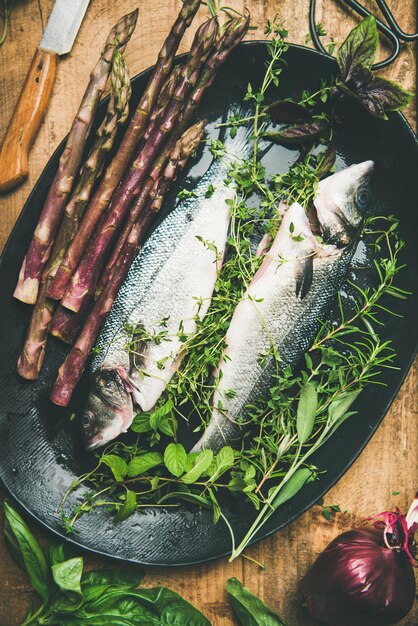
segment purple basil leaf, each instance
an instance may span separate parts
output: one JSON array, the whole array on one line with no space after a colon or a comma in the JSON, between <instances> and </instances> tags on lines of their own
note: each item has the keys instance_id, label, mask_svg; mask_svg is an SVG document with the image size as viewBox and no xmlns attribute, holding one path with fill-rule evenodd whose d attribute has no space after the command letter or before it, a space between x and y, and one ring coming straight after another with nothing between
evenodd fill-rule
<instances>
[{"instance_id":1,"label":"purple basil leaf","mask_svg":"<svg viewBox=\"0 0 418 626\"><path fill-rule=\"evenodd\" d=\"M286 128L276 131L266 132L263 136L277 142L289 145L309 142L315 139L321 135L327 127L326 123L322 121L314 121L300 124L295 124Z\"/></svg>"},{"instance_id":2,"label":"purple basil leaf","mask_svg":"<svg viewBox=\"0 0 418 626\"><path fill-rule=\"evenodd\" d=\"M287 123L300 122L310 120L312 116L308 110L302 105L290 100L279 100L266 107L266 111L274 121Z\"/></svg>"},{"instance_id":3,"label":"purple basil leaf","mask_svg":"<svg viewBox=\"0 0 418 626\"><path fill-rule=\"evenodd\" d=\"M387 119L386 112L398 110L406 106L413 99L413 94L409 92L394 82L375 75L367 68L360 66L354 70L349 86L339 83L338 86L346 95L359 101L366 110L376 117L382 119Z\"/></svg>"},{"instance_id":4,"label":"purple basil leaf","mask_svg":"<svg viewBox=\"0 0 418 626\"><path fill-rule=\"evenodd\" d=\"M372 67L377 50L379 38L375 17L370 15L351 31L339 49L336 58L343 79L346 83L351 77L354 70L357 66L361 65L368 69Z\"/></svg>"}]
</instances>

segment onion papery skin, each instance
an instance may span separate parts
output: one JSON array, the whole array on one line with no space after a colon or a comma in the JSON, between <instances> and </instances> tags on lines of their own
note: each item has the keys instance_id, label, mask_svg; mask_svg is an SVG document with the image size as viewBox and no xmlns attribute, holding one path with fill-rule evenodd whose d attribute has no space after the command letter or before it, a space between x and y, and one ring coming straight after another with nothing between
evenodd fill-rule
<instances>
[{"instance_id":1,"label":"onion papery skin","mask_svg":"<svg viewBox=\"0 0 418 626\"><path fill-rule=\"evenodd\" d=\"M382 530L370 526L345 532L332 541L320 555L301 581L300 592L311 616L329 626L388 626L401 620L411 609L414 602L416 585L414 569L405 553L389 549L384 544Z\"/></svg>"}]
</instances>

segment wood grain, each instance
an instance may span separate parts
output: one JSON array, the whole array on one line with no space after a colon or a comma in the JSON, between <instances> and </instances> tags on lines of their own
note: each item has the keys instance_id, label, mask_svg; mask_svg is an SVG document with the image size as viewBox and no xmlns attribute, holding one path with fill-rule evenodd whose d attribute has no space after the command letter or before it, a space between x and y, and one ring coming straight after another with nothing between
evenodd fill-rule
<instances>
[{"instance_id":1,"label":"wood grain","mask_svg":"<svg viewBox=\"0 0 418 626\"><path fill-rule=\"evenodd\" d=\"M57 53L44 51L37 48L28 71L24 84L0 149L0 193L4 193L9 191L21 184L28 174L28 163L29 151L39 129L46 112L55 78L58 58Z\"/></svg>"},{"instance_id":2,"label":"wood grain","mask_svg":"<svg viewBox=\"0 0 418 626\"><path fill-rule=\"evenodd\" d=\"M230 564L224 559L201 566L173 569L163 568L147 569L145 585L165 584L182 594L204 611L215 626L230 626L234 623L224 592L225 580L235 575L282 615L290 626L315 626L301 607L296 589L298 581L325 545L340 532L364 522L366 517L393 505L406 508L418 485L418 360L409 373L382 425L354 465L325 497L325 504L339 504L344 512L329 523L323 518L319 507L314 507L289 526L249 550L247 554L266 566L262 571L252 562L241 558ZM60 61L50 105L31 152L29 178L21 187L0 199L0 244L4 244L26 198L52 152L68 130L85 86L92 61L100 52L104 35L121 15L139 6L139 24L127 49L127 61L132 75L153 64L162 42L180 6L179 0L119 0L118 4L105 0L92 0L71 54ZM42 16L48 16L54 0L25 0L17 3L12 16L9 39L0 51L0 141L3 136L42 31ZM248 6L257 29L250 32L249 39L262 39L265 20L278 13L286 23L291 41L303 44L308 30L308 0L234 0L233 5L238 9ZM24 576L14 564L0 540L0 626L17 626L33 594ZM340 43L357 20L338 0L318 0L317 22L322 22L328 34L324 39L328 43L331 35ZM415 46L404 44L400 58L382 74L399 82L409 89L415 89ZM412 32L415 28L416 0L388 0L403 29ZM205 18L203 9L181 46L180 53L188 49L196 26ZM418 622L418 605L400 624L404 626L415 626ZM407 111L407 117L414 127L416 120L415 102ZM104 563L86 554L86 563L90 566ZM49 536L33 525L38 537L44 540ZM371 0L364 3L371 8L377 6Z\"/></svg>"}]
</instances>

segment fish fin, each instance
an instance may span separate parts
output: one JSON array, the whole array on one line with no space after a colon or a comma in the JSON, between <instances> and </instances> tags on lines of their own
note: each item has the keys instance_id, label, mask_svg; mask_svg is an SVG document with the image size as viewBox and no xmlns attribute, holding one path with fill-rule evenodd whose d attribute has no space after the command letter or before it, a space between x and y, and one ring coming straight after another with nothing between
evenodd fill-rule
<instances>
[{"instance_id":1,"label":"fish fin","mask_svg":"<svg viewBox=\"0 0 418 626\"><path fill-rule=\"evenodd\" d=\"M311 255L298 262L297 274L296 289L296 295L302 300L305 298L309 291L312 284L313 276L313 256Z\"/></svg>"}]
</instances>

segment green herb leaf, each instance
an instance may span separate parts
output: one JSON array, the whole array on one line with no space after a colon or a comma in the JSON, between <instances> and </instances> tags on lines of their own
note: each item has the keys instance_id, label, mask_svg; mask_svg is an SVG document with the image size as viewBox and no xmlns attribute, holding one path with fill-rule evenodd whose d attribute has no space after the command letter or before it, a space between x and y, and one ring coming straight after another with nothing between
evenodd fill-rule
<instances>
[{"instance_id":1,"label":"green herb leaf","mask_svg":"<svg viewBox=\"0 0 418 626\"><path fill-rule=\"evenodd\" d=\"M286 626L285 622L263 602L256 596L243 586L243 585L237 578L232 578L227 581L226 588L228 596L235 614L242 626Z\"/></svg>"},{"instance_id":2,"label":"green herb leaf","mask_svg":"<svg viewBox=\"0 0 418 626\"><path fill-rule=\"evenodd\" d=\"M138 433L143 433L148 432L152 430L150 423L150 413L142 413L135 416L133 422L131 426L131 430Z\"/></svg>"},{"instance_id":3,"label":"green herb leaf","mask_svg":"<svg viewBox=\"0 0 418 626\"><path fill-rule=\"evenodd\" d=\"M44 602L48 601L50 593L50 584L51 580L48 568L47 562L41 548L20 515L15 510L7 500L4 503L4 511L9 527L10 532L14 537L23 562L33 588L39 593Z\"/></svg>"},{"instance_id":4,"label":"green herb leaf","mask_svg":"<svg viewBox=\"0 0 418 626\"><path fill-rule=\"evenodd\" d=\"M170 443L165 450L164 455L164 462L166 466L169 471L173 476L178 477L182 475L185 469L187 461L187 454L184 448L181 444Z\"/></svg>"},{"instance_id":5,"label":"green herb leaf","mask_svg":"<svg viewBox=\"0 0 418 626\"><path fill-rule=\"evenodd\" d=\"M111 470L117 482L122 482L127 475L128 467L126 461L120 457L116 455L110 454L105 454L100 457L100 463L108 466Z\"/></svg>"},{"instance_id":6,"label":"green herb leaf","mask_svg":"<svg viewBox=\"0 0 418 626\"><path fill-rule=\"evenodd\" d=\"M302 388L300 392L300 396L297 409L297 422L296 424L299 443L304 444L309 438L312 432L315 422L318 403L318 396L316 388L314 384L308 381Z\"/></svg>"},{"instance_id":7,"label":"green herb leaf","mask_svg":"<svg viewBox=\"0 0 418 626\"><path fill-rule=\"evenodd\" d=\"M130 461L128 465L127 472L128 477L132 478L146 473L150 469L159 465L163 463L163 458L161 454L156 452L148 452L136 457L135 457Z\"/></svg>"},{"instance_id":8,"label":"green herb leaf","mask_svg":"<svg viewBox=\"0 0 418 626\"><path fill-rule=\"evenodd\" d=\"M211 482L213 482L222 474L233 466L234 462L234 453L233 449L229 446L224 446L219 452L216 456L214 460L214 470L212 475L210 478Z\"/></svg>"},{"instance_id":9,"label":"green herb leaf","mask_svg":"<svg viewBox=\"0 0 418 626\"><path fill-rule=\"evenodd\" d=\"M330 423L333 424L339 420L345 415L349 408L354 402L361 392L361 389L356 391L348 392L347 394L331 403L328 409L328 418Z\"/></svg>"},{"instance_id":10,"label":"green herb leaf","mask_svg":"<svg viewBox=\"0 0 418 626\"><path fill-rule=\"evenodd\" d=\"M212 462L213 458L213 454L212 450L202 450L196 457L194 461L194 466L182 477L182 481L187 484L195 483L201 476L209 467Z\"/></svg>"},{"instance_id":11,"label":"green herb leaf","mask_svg":"<svg viewBox=\"0 0 418 626\"><path fill-rule=\"evenodd\" d=\"M123 504L119 509L115 517L115 522L119 522L126 519L136 511L137 503L137 496L136 492L128 489L126 491L126 499Z\"/></svg>"},{"instance_id":12,"label":"green herb leaf","mask_svg":"<svg viewBox=\"0 0 418 626\"><path fill-rule=\"evenodd\" d=\"M353 70L357 67L361 65L366 68L371 69L376 55L379 39L375 16L368 16L360 22L360 24L351 31L339 49L336 57L342 78L346 83L352 76Z\"/></svg>"},{"instance_id":13,"label":"green herb leaf","mask_svg":"<svg viewBox=\"0 0 418 626\"><path fill-rule=\"evenodd\" d=\"M282 487L274 499L271 504L272 508L276 509L293 497L300 491L305 484L313 479L314 474L311 468L299 468ZM268 496L271 497L276 488L272 487L269 491Z\"/></svg>"}]
</instances>

